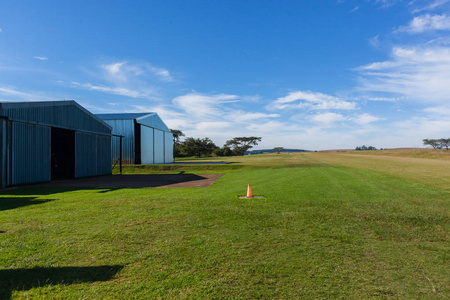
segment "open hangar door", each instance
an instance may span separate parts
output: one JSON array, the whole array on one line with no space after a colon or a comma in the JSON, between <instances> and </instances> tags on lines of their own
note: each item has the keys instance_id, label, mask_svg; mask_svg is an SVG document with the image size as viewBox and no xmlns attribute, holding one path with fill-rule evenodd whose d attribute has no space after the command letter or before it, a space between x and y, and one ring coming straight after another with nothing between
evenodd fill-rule
<instances>
[{"instance_id":1,"label":"open hangar door","mask_svg":"<svg viewBox=\"0 0 450 300\"><path fill-rule=\"evenodd\" d=\"M75 178L75 131L71 130L64 129L52 127L51 130L51 179L58 179Z\"/></svg>"},{"instance_id":2,"label":"open hangar door","mask_svg":"<svg viewBox=\"0 0 450 300\"><path fill-rule=\"evenodd\" d=\"M112 128L107 124L74 101L25 101L23 102L0 102L0 150L1 155L0 166L0 182L2 188L24 184L35 183L49 181L53 179L70 178L111 174L111 134ZM91 138L78 141L80 135L87 135Z\"/></svg>"}]
</instances>

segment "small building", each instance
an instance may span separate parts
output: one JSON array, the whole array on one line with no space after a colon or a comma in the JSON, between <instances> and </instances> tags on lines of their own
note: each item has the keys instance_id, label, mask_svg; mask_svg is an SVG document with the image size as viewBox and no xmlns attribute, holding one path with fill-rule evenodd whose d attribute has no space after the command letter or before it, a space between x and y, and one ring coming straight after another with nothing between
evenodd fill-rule
<instances>
[{"instance_id":1,"label":"small building","mask_svg":"<svg viewBox=\"0 0 450 300\"><path fill-rule=\"evenodd\" d=\"M173 162L173 135L157 113L151 112L147 113L135 113L113 114L97 114L97 116L111 126L113 135L118 135L123 136L122 147L122 158L124 164L161 164ZM120 155L120 139L113 136L112 143L112 160L113 165L118 163Z\"/></svg>"},{"instance_id":2,"label":"small building","mask_svg":"<svg viewBox=\"0 0 450 300\"><path fill-rule=\"evenodd\" d=\"M0 180L2 188L15 185L48 181L63 178L75 178L111 174L111 134L112 128L107 124L74 101L47 101L43 102L0 102L0 149L1 153L0 170Z\"/></svg>"}]
</instances>

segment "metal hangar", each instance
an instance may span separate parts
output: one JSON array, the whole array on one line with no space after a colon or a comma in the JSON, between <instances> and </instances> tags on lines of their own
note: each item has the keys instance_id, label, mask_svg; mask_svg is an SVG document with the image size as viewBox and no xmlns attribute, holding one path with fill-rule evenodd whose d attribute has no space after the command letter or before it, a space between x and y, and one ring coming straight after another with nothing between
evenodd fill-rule
<instances>
[{"instance_id":1,"label":"metal hangar","mask_svg":"<svg viewBox=\"0 0 450 300\"><path fill-rule=\"evenodd\" d=\"M99 175L111 174L111 134L112 128L107 124L74 101L47 101L43 102L0 102L0 149L1 153L0 170L0 180L2 188L15 185L47 181L62 178L75 178Z\"/></svg>"},{"instance_id":2,"label":"metal hangar","mask_svg":"<svg viewBox=\"0 0 450 300\"><path fill-rule=\"evenodd\" d=\"M147 113L134 113L112 114L97 114L97 116L112 127L112 134L123 136L123 142L122 140L123 149L122 153L123 163L128 164L161 164L173 162L173 136L169 129L157 114L152 111ZM112 141L112 156L113 164L116 164L119 159L120 139L115 136Z\"/></svg>"}]
</instances>

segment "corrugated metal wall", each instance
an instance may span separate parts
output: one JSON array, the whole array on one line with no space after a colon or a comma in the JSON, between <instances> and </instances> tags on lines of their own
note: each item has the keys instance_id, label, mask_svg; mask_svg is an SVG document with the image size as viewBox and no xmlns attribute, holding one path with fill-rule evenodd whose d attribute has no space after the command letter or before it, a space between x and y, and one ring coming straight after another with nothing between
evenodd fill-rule
<instances>
[{"instance_id":1,"label":"corrugated metal wall","mask_svg":"<svg viewBox=\"0 0 450 300\"><path fill-rule=\"evenodd\" d=\"M6 119L0 118L0 156L1 154L0 161L0 188L2 188L6 187L7 183L7 170L6 166L7 160L8 146L7 148L8 143L7 134L8 122Z\"/></svg>"},{"instance_id":2,"label":"corrugated metal wall","mask_svg":"<svg viewBox=\"0 0 450 300\"><path fill-rule=\"evenodd\" d=\"M75 178L90 176L111 174L111 137L79 132L75 132Z\"/></svg>"},{"instance_id":3,"label":"corrugated metal wall","mask_svg":"<svg viewBox=\"0 0 450 300\"><path fill-rule=\"evenodd\" d=\"M97 135L97 175L102 175L111 174L112 170L111 159L111 136L109 136Z\"/></svg>"},{"instance_id":4,"label":"corrugated metal wall","mask_svg":"<svg viewBox=\"0 0 450 300\"><path fill-rule=\"evenodd\" d=\"M52 140L52 127L75 130L75 177L111 174L111 129L102 121L73 101L57 101L49 102L0 103L0 146L1 156L0 165L1 169L0 176L0 183L1 187L37 182L50 181L52 177L51 162Z\"/></svg>"},{"instance_id":5,"label":"corrugated metal wall","mask_svg":"<svg viewBox=\"0 0 450 300\"><path fill-rule=\"evenodd\" d=\"M154 162L154 129L146 126L141 125L141 163L144 164L153 164Z\"/></svg>"},{"instance_id":6,"label":"corrugated metal wall","mask_svg":"<svg viewBox=\"0 0 450 300\"><path fill-rule=\"evenodd\" d=\"M163 131L170 132L169 128L168 128L165 124L156 113L143 117L137 118L136 121L137 123Z\"/></svg>"},{"instance_id":7,"label":"corrugated metal wall","mask_svg":"<svg viewBox=\"0 0 450 300\"><path fill-rule=\"evenodd\" d=\"M2 105L6 107L0 110L0 115L7 117L13 120L19 120L28 123L33 123L77 130L89 131L109 134L109 129L101 121L79 108L74 101L66 101L68 104L63 105L59 102L53 106L44 103L41 107L40 105L35 103L30 103L30 104L38 107L19 107L8 108L6 103Z\"/></svg>"},{"instance_id":8,"label":"corrugated metal wall","mask_svg":"<svg viewBox=\"0 0 450 300\"><path fill-rule=\"evenodd\" d=\"M154 163L159 164L165 163L164 162L164 132L156 129L154 131Z\"/></svg>"},{"instance_id":9,"label":"corrugated metal wall","mask_svg":"<svg viewBox=\"0 0 450 300\"><path fill-rule=\"evenodd\" d=\"M165 150L164 148L165 156L164 154L165 159L165 163L171 163L174 161L173 156L173 134L169 132L164 132L164 136Z\"/></svg>"},{"instance_id":10,"label":"corrugated metal wall","mask_svg":"<svg viewBox=\"0 0 450 300\"><path fill-rule=\"evenodd\" d=\"M10 185L47 181L51 180L51 166L50 162L51 156L51 128L49 127L16 122L10 122L11 130L11 147L9 175L11 179Z\"/></svg>"},{"instance_id":11,"label":"corrugated metal wall","mask_svg":"<svg viewBox=\"0 0 450 300\"><path fill-rule=\"evenodd\" d=\"M129 119L127 120L104 120L104 122L113 127L112 134L120 135L124 136L122 144L122 158L124 164L135 164L135 150L134 127L134 120ZM112 139L112 143L111 147L112 151L112 161L113 165L117 163L118 164L119 157L120 143L120 138L116 137Z\"/></svg>"},{"instance_id":12,"label":"corrugated metal wall","mask_svg":"<svg viewBox=\"0 0 450 300\"><path fill-rule=\"evenodd\" d=\"M140 128L140 152L141 164L160 164L173 162L173 136L167 127L157 114L152 114L135 120ZM118 135L124 136L122 144L122 158L124 164L135 164L135 153L135 126L134 119L116 119L112 120L104 119L104 122L111 126L113 129L112 133ZM120 137L112 137L112 165L119 165L120 143ZM126 116L125 113L122 117Z\"/></svg>"}]
</instances>

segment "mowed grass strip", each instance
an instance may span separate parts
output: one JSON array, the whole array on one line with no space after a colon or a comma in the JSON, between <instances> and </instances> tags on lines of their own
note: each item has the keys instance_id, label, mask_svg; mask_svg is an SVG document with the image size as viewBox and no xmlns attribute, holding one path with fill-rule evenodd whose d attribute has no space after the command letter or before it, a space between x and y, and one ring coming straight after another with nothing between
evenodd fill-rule
<instances>
[{"instance_id":1,"label":"mowed grass strip","mask_svg":"<svg viewBox=\"0 0 450 300\"><path fill-rule=\"evenodd\" d=\"M385 173L427 185L450 190L450 151L444 150L438 150L443 155L437 156L432 155L434 150L423 149L429 154L426 158L420 157L414 157L417 151L413 151L409 156L407 150L386 152L392 155L381 155L384 151L358 151L357 153L341 152L329 152L307 153L304 156L314 161L322 163L328 163L331 165L337 165ZM361 152L368 152L367 154Z\"/></svg>"},{"instance_id":2,"label":"mowed grass strip","mask_svg":"<svg viewBox=\"0 0 450 300\"><path fill-rule=\"evenodd\" d=\"M19 188L1 192L0 200L0 298L32 299L135 299L158 298L250 299L343 298L347 299L412 298L442 299L450 295L449 248L449 190L388 173L333 165L329 161L302 155L264 155L234 159L243 166L238 170L231 170L209 188L135 189L101 189L81 190L41 188ZM266 199L238 199L237 195L245 194L247 183L251 183L254 195L265 195Z\"/></svg>"}]
</instances>

